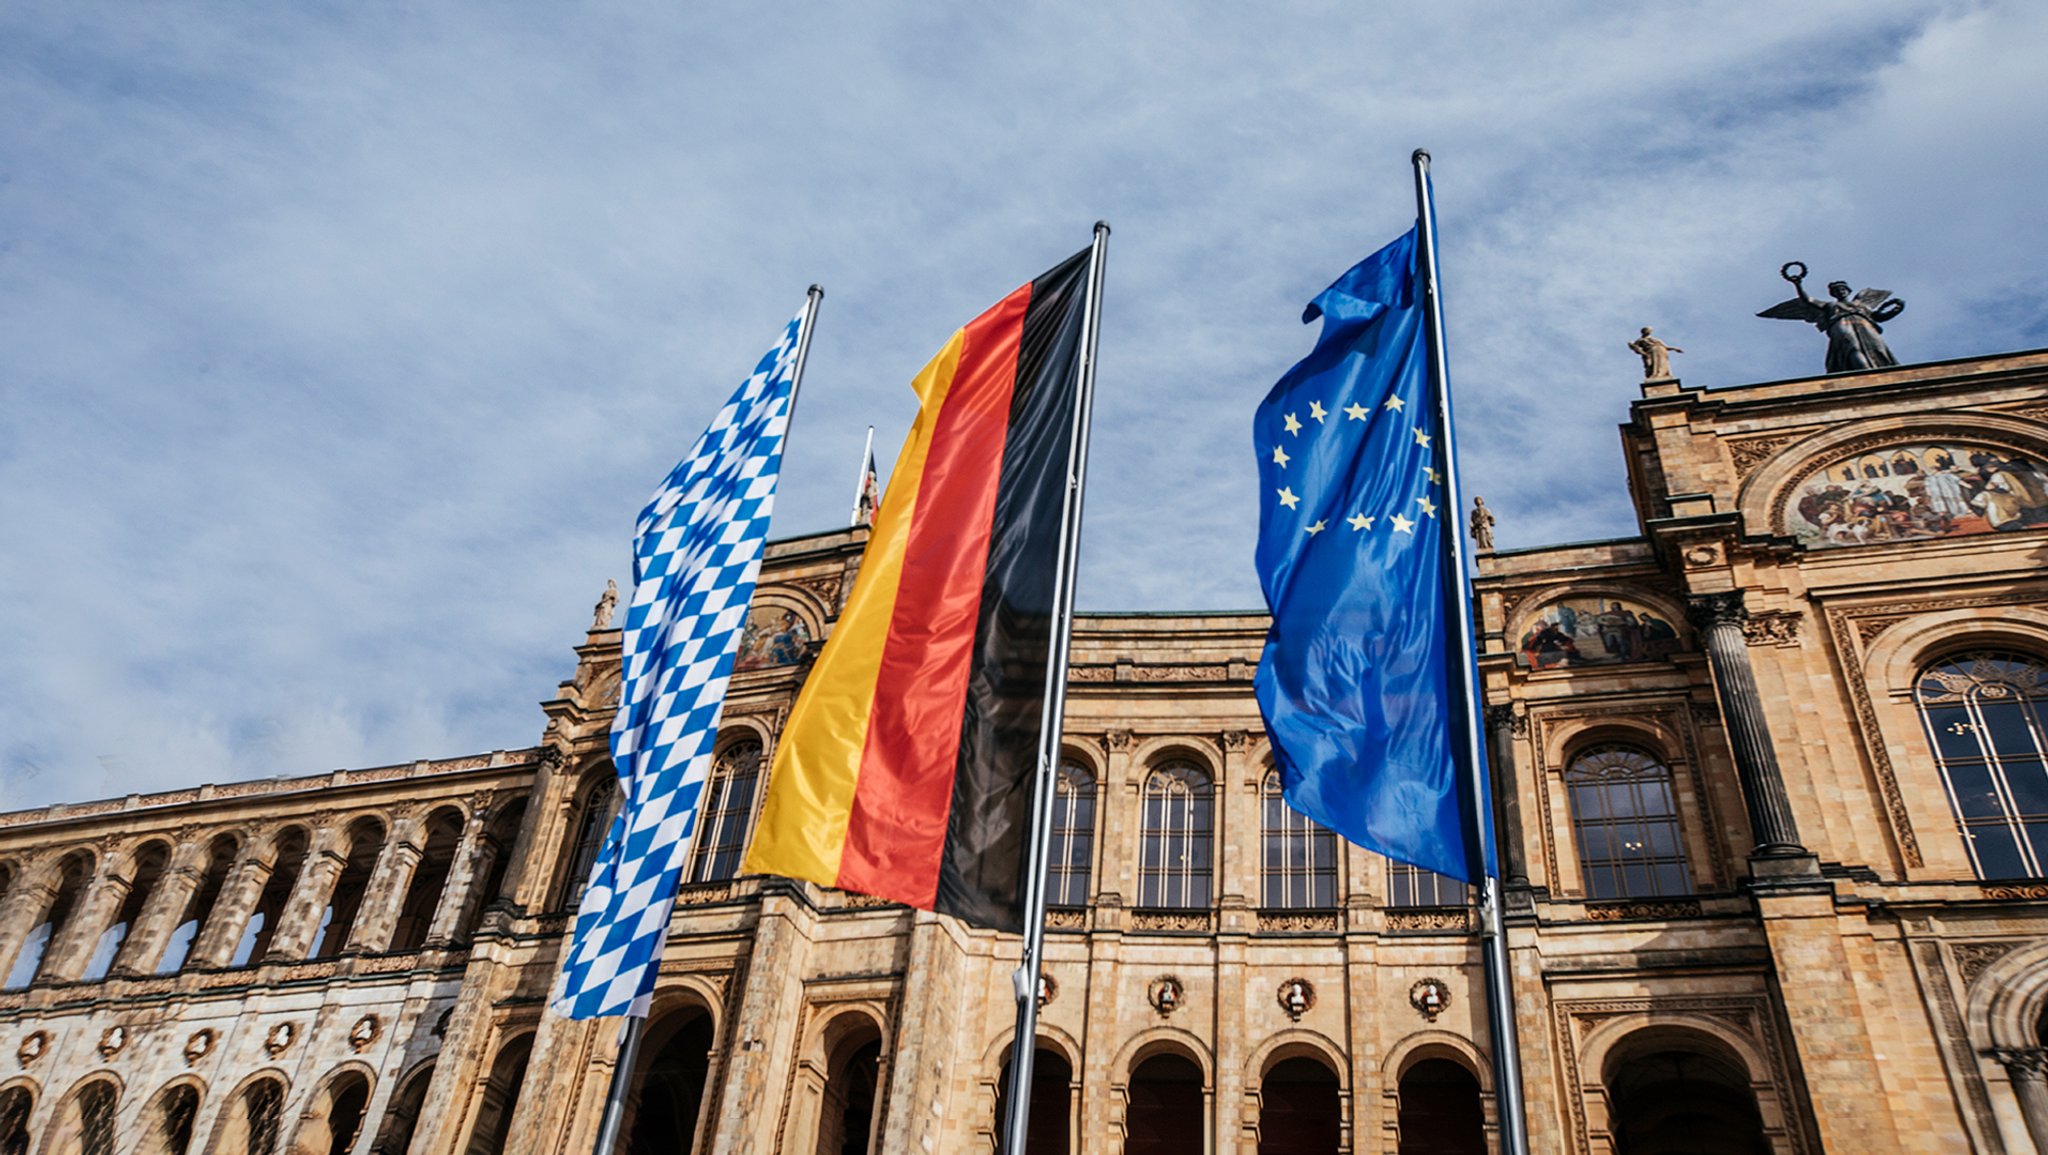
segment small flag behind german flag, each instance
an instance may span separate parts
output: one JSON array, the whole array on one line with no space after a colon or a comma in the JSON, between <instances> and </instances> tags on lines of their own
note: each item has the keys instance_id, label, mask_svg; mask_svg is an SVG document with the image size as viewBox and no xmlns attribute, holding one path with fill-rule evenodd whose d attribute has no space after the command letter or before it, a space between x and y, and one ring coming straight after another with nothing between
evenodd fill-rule
<instances>
[{"instance_id":1,"label":"small flag behind german flag","mask_svg":"<svg viewBox=\"0 0 2048 1155\"><path fill-rule=\"evenodd\" d=\"M1084 250L1014 292L958 332L912 382L922 407L895 465L849 600L795 704L780 740L761 818L743 868L876 895L999 930L1021 931L1036 752L1043 713L1062 509L1073 431L1089 252Z\"/></svg>"}]
</instances>

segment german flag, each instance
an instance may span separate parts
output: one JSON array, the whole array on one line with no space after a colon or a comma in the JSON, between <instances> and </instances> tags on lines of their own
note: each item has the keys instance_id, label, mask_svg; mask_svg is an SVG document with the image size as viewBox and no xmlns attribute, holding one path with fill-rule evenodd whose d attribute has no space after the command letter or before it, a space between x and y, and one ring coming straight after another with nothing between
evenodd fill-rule
<instances>
[{"instance_id":1,"label":"german flag","mask_svg":"<svg viewBox=\"0 0 2048 1155\"><path fill-rule=\"evenodd\" d=\"M879 896L1000 930L1021 931L1035 765L1050 648L1061 515L1073 432L1090 251L1085 250L1013 292L955 334L912 383L922 406L892 473L848 602L796 701L779 743L761 818L743 868Z\"/></svg>"}]
</instances>

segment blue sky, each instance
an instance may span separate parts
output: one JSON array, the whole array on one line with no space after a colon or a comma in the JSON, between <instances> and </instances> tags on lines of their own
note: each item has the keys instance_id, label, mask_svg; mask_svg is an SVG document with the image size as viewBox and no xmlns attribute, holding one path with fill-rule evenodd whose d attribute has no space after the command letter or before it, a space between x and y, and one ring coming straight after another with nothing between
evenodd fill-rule
<instances>
[{"instance_id":1,"label":"blue sky","mask_svg":"<svg viewBox=\"0 0 2048 1155\"><path fill-rule=\"evenodd\" d=\"M2048 345L2043 199L2048 5L2017 3L1395 5L1031 4L993 13L932 5L108 4L30 0L0 15L0 562L0 807L529 745L605 578L626 576L632 515L816 280L828 290L783 480L778 535L840 525L867 424L886 463L913 415L907 380L959 323L1086 241L1097 217L1113 222L1081 602L1097 610L1255 607L1250 411L1312 339L1300 307L1338 272L1409 224L1409 150L1435 153L1466 484L1498 510L1504 547L1633 533L1616 435L1640 371L1625 343L1646 323L1678 346L1686 383L1711 386L1816 372L1824 343L1810 328L1751 316L1785 295L1779 263L1897 291L1910 305L1888 334L1908 362Z\"/></svg>"}]
</instances>

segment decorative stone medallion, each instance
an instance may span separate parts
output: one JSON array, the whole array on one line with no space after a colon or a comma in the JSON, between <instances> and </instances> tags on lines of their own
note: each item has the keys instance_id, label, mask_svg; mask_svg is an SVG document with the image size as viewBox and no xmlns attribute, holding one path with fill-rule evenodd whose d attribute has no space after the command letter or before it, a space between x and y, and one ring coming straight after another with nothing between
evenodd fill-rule
<instances>
[{"instance_id":1,"label":"decorative stone medallion","mask_svg":"<svg viewBox=\"0 0 2048 1155\"><path fill-rule=\"evenodd\" d=\"M29 1067L44 1055L49 1047L50 1037L47 1031L38 1030L23 1037L17 1049L17 1060L23 1068Z\"/></svg>"},{"instance_id":2,"label":"decorative stone medallion","mask_svg":"<svg viewBox=\"0 0 2048 1155\"><path fill-rule=\"evenodd\" d=\"M1182 1006L1185 1001L1184 986L1178 978L1170 975L1157 978L1149 985L1147 993L1148 1002L1162 1015L1169 1015Z\"/></svg>"},{"instance_id":3,"label":"decorative stone medallion","mask_svg":"<svg viewBox=\"0 0 2048 1155\"><path fill-rule=\"evenodd\" d=\"M1435 1022L1439 1016L1451 1003L1451 991L1445 983L1436 978L1426 978L1416 982L1410 989L1409 1002L1427 1021Z\"/></svg>"},{"instance_id":4,"label":"decorative stone medallion","mask_svg":"<svg viewBox=\"0 0 2048 1155\"><path fill-rule=\"evenodd\" d=\"M1298 977L1281 982L1277 992L1277 1002L1292 1021L1298 1022L1304 1013L1315 1005L1316 997L1313 985L1306 980Z\"/></svg>"},{"instance_id":5,"label":"decorative stone medallion","mask_svg":"<svg viewBox=\"0 0 2048 1155\"><path fill-rule=\"evenodd\" d=\"M349 1041L353 1050L360 1053L372 1044L381 1034L381 1021L378 1016L372 1014L364 1016L356 1022L349 1035Z\"/></svg>"},{"instance_id":6,"label":"decorative stone medallion","mask_svg":"<svg viewBox=\"0 0 2048 1155\"><path fill-rule=\"evenodd\" d=\"M104 1030L97 1045L98 1054L107 1059L111 1059L118 1055L125 1047L127 1040L125 1028L116 1024Z\"/></svg>"},{"instance_id":7,"label":"decorative stone medallion","mask_svg":"<svg viewBox=\"0 0 2048 1155\"><path fill-rule=\"evenodd\" d=\"M1051 976L1042 974L1038 977L1037 1005L1041 1010L1056 999L1058 994L1058 984Z\"/></svg>"},{"instance_id":8,"label":"decorative stone medallion","mask_svg":"<svg viewBox=\"0 0 2048 1155\"><path fill-rule=\"evenodd\" d=\"M279 1055L291 1046L296 1037L296 1028L292 1023L286 1022L273 1026L264 1038L264 1048L273 1058Z\"/></svg>"},{"instance_id":9,"label":"decorative stone medallion","mask_svg":"<svg viewBox=\"0 0 2048 1155\"><path fill-rule=\"evenodd\" d=\"M183 1052L188 1065L195 1064L211 1052L215 1043L215 1032L209 1028L203 1028L191 1033L184 1047Z\"/></svg>"}]
</instances>

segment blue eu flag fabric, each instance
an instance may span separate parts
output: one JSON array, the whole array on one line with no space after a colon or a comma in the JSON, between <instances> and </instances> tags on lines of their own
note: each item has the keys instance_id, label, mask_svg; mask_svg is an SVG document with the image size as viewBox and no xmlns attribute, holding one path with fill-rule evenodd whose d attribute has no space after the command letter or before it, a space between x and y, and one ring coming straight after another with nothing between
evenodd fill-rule
<instances>
[{"instance_id":1,"label":"blue eu flag fabric","mask_svg":"<svg viewBox=\"0 0 2048 1155\"><path fill-rule=\"evenodd\" d=\"M1308 305L1303 323L1324 320L1316 347L1278 382L1257 410L1254 430L1262 504L1256 563L1273 621L1256 678L1256 692L1290 806L1345 837L1391 858L1471 882L1485 866L1468 856L1469 790L1461 787L1457 712L1447 662L1463 655L1447 615L1445 533L1457 531L1445 499L1437 419L1429 382L1425 313L1417 270L1417 235L1411 231L1351 269Z\"/></svg>"}]
</instances>

